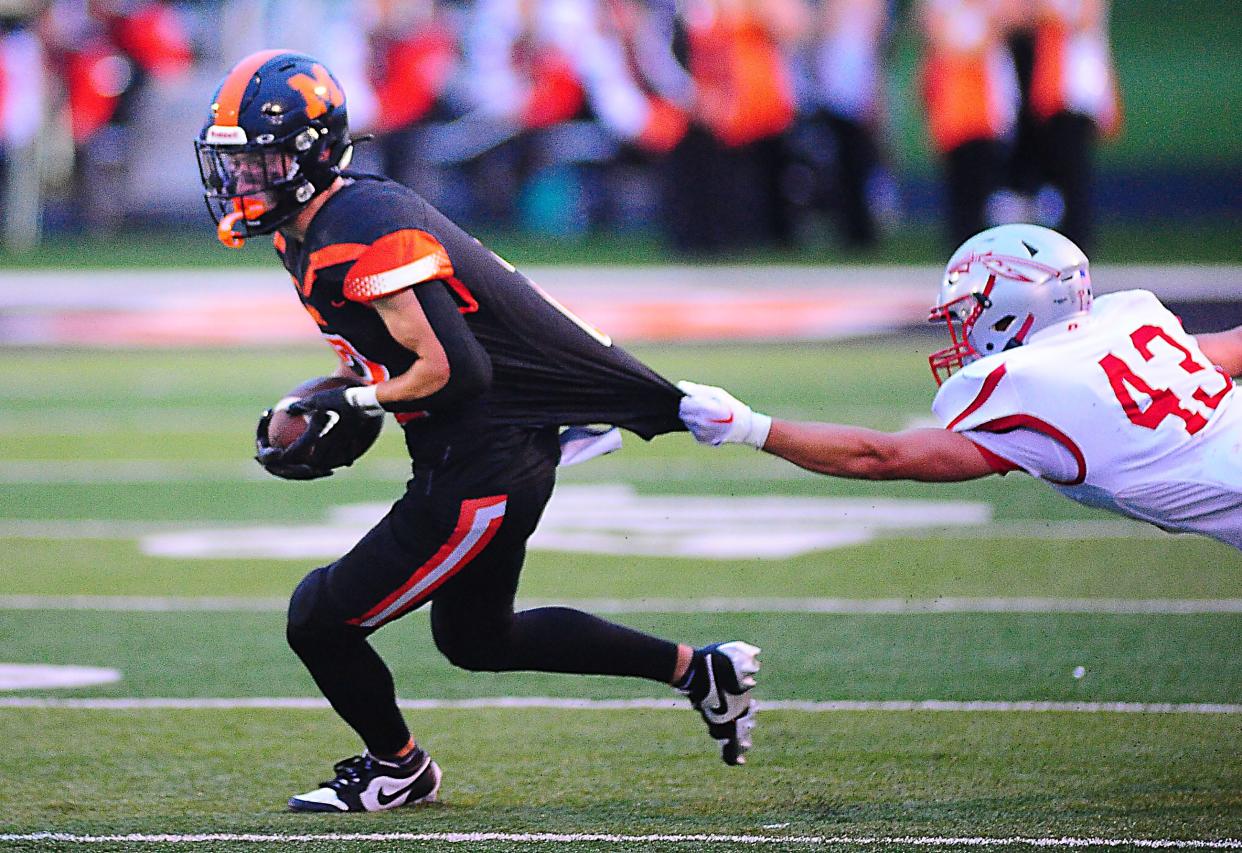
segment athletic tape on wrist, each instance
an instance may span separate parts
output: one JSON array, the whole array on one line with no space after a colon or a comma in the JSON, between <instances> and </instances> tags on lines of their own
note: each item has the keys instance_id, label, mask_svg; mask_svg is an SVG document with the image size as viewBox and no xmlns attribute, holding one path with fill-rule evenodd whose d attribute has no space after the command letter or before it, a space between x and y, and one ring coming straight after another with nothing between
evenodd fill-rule
<instances>
[{"instance_id":1,"label":"athletic tape on wrist","mask_svg":"<svg viewBox=\"0 0 1242 853\"><path fill-rule=\"evenodd\" d=\"M366 386L348 388L345 392L345 399L351 406L364 412L377 413L384 411L378 400L376 386L370 385Z\"/></svg>"},{"instance_id":2,"label":"athletic tape on wrist","mask_svg":"<svg viewBox=\"0 0 1242 853\"><path fill-rule=\"evenodd\" d=\"M765 444L769 434L772 422L772 417L756 412L752 412L751 426L745 439L746 443L758 449L762 449Z\"/></svg>"}]
</instances>

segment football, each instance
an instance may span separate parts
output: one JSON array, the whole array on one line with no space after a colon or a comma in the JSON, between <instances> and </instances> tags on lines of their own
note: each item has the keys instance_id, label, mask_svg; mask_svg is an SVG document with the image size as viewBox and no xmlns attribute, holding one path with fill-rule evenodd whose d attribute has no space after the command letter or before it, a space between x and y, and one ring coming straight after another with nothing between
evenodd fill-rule
<instances>
[{"instance_id":1,"label":"football","mask_svg":"<svg viewBox=\"0 0 1242 853\"><path fill-rule=\"evenodd\" d=\"M307 380L290 391L273 407L272 415L267 428L268 441L271 446L284 449L290 446L300 438L307 428L310 416L306 414L292 415L286 409L294 401L324 390L357 386L364 384L361 380L346 376L324 376Z\"/></svg>"}]
</instances>

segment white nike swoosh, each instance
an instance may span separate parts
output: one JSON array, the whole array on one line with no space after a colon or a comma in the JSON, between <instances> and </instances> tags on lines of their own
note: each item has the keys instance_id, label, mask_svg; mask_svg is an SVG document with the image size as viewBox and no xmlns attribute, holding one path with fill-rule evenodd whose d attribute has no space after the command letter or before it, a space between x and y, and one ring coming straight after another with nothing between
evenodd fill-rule
<instances>
[{"instance_id":1,"label":"white nike swoosh","mask_svg":"<svg viewBox=\"0 0 1242 853\"><path fill-rule=\"evenodd\" d=\"M318 434L318 437L322 437L332 430L340 419L340 414L334 411L328 410L324 413L327 415L327 421L325 425Z\"/></svg>"}]
</instances>

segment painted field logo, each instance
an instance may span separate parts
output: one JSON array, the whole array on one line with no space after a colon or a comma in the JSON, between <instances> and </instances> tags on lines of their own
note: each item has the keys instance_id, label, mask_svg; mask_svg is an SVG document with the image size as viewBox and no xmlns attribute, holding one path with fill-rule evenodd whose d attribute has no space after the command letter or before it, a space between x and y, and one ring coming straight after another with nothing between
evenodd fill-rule
<instances>
[{"instance_id":1,"label":"painted field logo","mask_svg":"<svg viewBox=\"0 0 1242 853\"><path fill-rule=\"evenodd\" d=\"M624 485L559 486L529 546L535 549L617 555L665 556L704 559L783 559L812 552L864 543L888 532L975 526L989 522L992 508L985 503L883 499L796 497L645 496ZM372 503L336 507L326 523L313 525L236 527L186 530L147 535L140 542L147 555L177 558L233 558L312 559L332 558L349 549L388 510L389 504Z\"/></svg>"}]
</instances>

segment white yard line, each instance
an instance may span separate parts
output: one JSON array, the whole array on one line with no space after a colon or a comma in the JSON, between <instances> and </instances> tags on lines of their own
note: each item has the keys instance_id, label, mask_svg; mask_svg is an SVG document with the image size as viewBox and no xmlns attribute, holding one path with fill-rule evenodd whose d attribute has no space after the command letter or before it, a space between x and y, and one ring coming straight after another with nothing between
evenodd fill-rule
<instances>
[{"instance_id":1,"label":"white yard line","mask_svg":"<svg viewBox=\"0 0 1242 853\"><path fill-rule=\"evenodd\" d=\"M837 700L815 701L764 699L759 703L762 710L811 713L862 712L1017 713L1046 712L1083 713L1225 715L1242 714L1242 705L1218 703L1160 703L1126 702L892 700ZM72 698L0 697L0 709L143 710L237 710L242 709L325 710L330 708L325 699L306 697L172 698ZM677 698L617 699L590 699L543 697L483 697L466 699L401 699L398 704L406 710L430 710L531 709L587 711L645 710L685 710L685 701Z\"/></svg>"},{"instance_id":2,"label":"white yard line","mask_svg":"<svg viewBox=\"0 0 1242 853\"><path fill-rule=\"evenodd\" d=\"M488 843L553 845L590 843L603 844L635 844L670 843L749 845L801 845L821 847L861 846L870 847L987 847L1074 849L1096 847L1155 849L1242 849L1242 840L1117 838L1097 837L1017 837L760 835L754 834L652 834L640 835L600 833L425 832L278 834L231 833L82 835L69 833L40 832L29 834L0 834L0 842L17 842L195 844L226 842L263 844L367 842L425 842L455 844L475 844Z\"/></svg>"},{"instance_id":3,"label":"white yard line","mask_svg":"<svg viewBox=\"0 0 1242 853\"><path fill-rule=\"evenodd\" d=\"M597 613L616 614L639 613L794 613L856 615L947 614L951 613L1200 615L1242 613L1242 598L1146 599L1027 597L947 597L927 599L901 598L862 599L840 598L758 597L754 598L520 599L517 606L525 608L560 605ZM79 595L75 596L34 595L0 595L0 610L71 610L137 612L250 611L266 612L285 611L288 599L280 598Z\"/></svg>"},{"instance_id":4,"label":"white yard line","mask_svg":"<svg viewBox=\"0 0 1242 853\"><path fill-rule=\"evenodd\" d=\"M887 530L871 530L877 535L915 539L960 538L965 532L975 539L1025 539L1032 538L1065 540L1142 539L1165 538L1170 535L1150 526L1127 520L1076 520L1072 521L1003 521L957 527L952 534L937 526L918 527L913 526ZM175 534L187 531L200 531L204 541L213 541L211 535L220 530L236 531L240 535L252 530L255 525L245 522L165 521L57 520L0 519L0 539L89 540L93 539L134 540L161 533ZM579 540L559 544L544 531L547 547L557 550L594 552L601 543ZM330 529L321 525L315 528L321 536ZM285 527L294 528L292 521ZM532 547L541 547L536 541Z\"/></svg>"}]
</instances>

